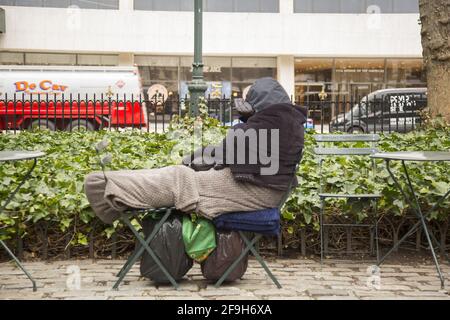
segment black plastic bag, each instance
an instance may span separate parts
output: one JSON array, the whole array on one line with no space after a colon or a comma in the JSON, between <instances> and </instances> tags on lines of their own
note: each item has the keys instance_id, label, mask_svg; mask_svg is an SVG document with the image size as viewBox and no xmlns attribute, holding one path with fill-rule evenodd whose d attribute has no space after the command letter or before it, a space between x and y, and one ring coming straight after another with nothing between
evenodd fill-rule
<instances>
[{"instance_id":1,"label":"black plastic bag","mask_svg":"<svg viewBox=\"0 0 450 320\"><path fill-rule=\"evenodd\" d=\"M204 277L209 280L217 281L240 255L245 248L245 244L239 233L232 231L226 231L218 230L216 233L216 248L201 265L201 270ZM229 282L242 278L246 271L248 266L248 252L224 281Z\"/></svg>"},{"instance_id":2,"label":"black plastic bag","mask_svg":"<svg viewBox=\"0 0 450 320\"><path fill-rule=\"evenodd\" d=\"M193 260L186 255L184 245L182 234L182 220L176 216L171 216L161 227L151 242L150 245L156 255L172 277L176 280L180 280L190 269L193 265ZM168 279L147 251L144 251L141 261L140 270L142 276L148 278L157 283L169 283ZM159 220L148 218L143 220L143 230L146 238L148 237Z\"/></svg>"}]
</instances>

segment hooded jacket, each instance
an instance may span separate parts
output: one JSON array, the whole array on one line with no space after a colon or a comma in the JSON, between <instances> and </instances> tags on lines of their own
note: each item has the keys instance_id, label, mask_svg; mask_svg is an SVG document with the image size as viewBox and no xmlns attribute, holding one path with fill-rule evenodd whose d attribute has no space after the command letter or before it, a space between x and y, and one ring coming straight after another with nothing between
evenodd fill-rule
<instances>
[{"instance_id":1,"label":"hooded jacket","mask_svg":"<svg viewBox=\"0 0 450 320\"><path fill-rule=\"evenodd\" d=\"M247 119L243 119L245 123L238 124L229 131L223 142L223 163L230 168L236 180L249 182L255 184L280 190L287 190L292 183L297 184L295 177L295 168L300 161L304 145L304 126L307 116L306 108L293 105L288 95L282 86L272 78L262 78L255 81L247 94L246 101L256 112ZM246 132L251 129L259 133L262 128L268 131L267 143L261 143L258 136L258 142L255 146L245 139L245 148L241 148L243 141L234 138L234 144L230 148L231 135L236 136L236 131ZM261 168L267 168L271 166L260 159L260 154L278 158L278 170L271 175L263 174ZM278 149L271 146L271 133L273 129L278 130ZM245 163L238 163L237 158L237 153L245 150ZM257 158L257 163L249 160Z\"/></svg>"},{"instance_id":2,"label":"hooded jacket","mask_svg":"<svg viewBox=\"0 0 450 320\"><path fill-rule=\"evenodd\" d=\"M304 145L304 125L307 113L305 108L286 103L273 104L256 113L248 119L246 123L239 124L230 129L229 133L222 143L224 156L223 163L230 168L236 180L248 182L267 187L279 190L287 190L291 184L298 185L295 176L295 168L300 161ZM266 129L269 134L271 129L278 129L279 136L278 145L278 152L270 143L271 139L269 136L267 145L261 144L259 138L256 148L249 143L249 140L245 140L245 148L238 146L239 142L235 137L233 146L228 146L232 136L238 128L245 132L254 128L257 132L261 129ZM263 164L258 154L269 155L278 158L278 169L275 174L267 175L261 174L261 169L270 167L270 164ZM237 154L240 150L245 150L246 163L241 164L237 163ZM259 160L256 164L249 161L253 157ZM231 157L229 152L233 152L234 161L229 161Z\"/></svg>"},{"instance_id":3,"label":"hooded jacket","mask_svg":"<svg viewBox=\"0 0 450 320\"><path fill-rule=\"evenodd\" d=\"M304 126L307 116L307 108L298 106L292 104L287 93L279 83L272 78L262 78L255 81L248 93L245 102L249 105L245 106L256 111L252 116L240 118L245 122L236 125L230 129L222 144L218 146L218 150L223 150L219 153L213 152L214 161L208 160L206 163L216 163L211 165L205 165L205 159L204 148L199 149L190 156L184 159L183 163L190 166L197 171L208 170L213 167L218 170L226 166L230 168L235 180L254 184L279 190L287 190L291 185L297 185L295 169L301 158L304 145ZM260 158L260 154L269 158L276 158L278 162L277 171L270 174L262 173L263 168L270 168L273 163ZM252 130L257 133L257 143L252 142L248 139L243 140L236 137L238 132L250 135ZM272 130L278 130L278 148L271 145ZM259 132L265 133L264 129L268 132L265 138L266 143L261 143ZM245 156L245 162L237 161L240 155L241 160ZM207 146L214 149L214 146Z\"/></svg>"},{"instance_id":4,"label":"hooded jacket","mask_svg":"<svg viewBox=\"0 0 450 320\"><path fill-rule=\"evenodd\" d=\"M282 86L275 79L268 77L257 79L251 87L247 94L246 98L246 102L251 105L256 113L261 111L274 104L291 104L291 101L288 95Z\"/></svg>"}]
</instances>

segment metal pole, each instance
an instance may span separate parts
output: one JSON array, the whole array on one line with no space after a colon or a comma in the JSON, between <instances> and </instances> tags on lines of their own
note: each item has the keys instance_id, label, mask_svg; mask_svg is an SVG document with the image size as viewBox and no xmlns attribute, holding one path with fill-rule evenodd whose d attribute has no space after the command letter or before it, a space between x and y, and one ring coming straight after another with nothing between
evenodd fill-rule
<instances>
[{"instance_id":1,"label":"metal pole","mask_svg":"<svg viewBox=\"0 0 450 320\"><path fill-rule=\"evenodd\" d=\"M190 101L190 116L198 116L198 110L199 98L204 96L207 86L203 79L203 73L202 50L202 24L203 2L202 0L195 0L194 11L194 53L193 74L192 81L188 85L191 100Z\"/></svg>"}]
</instances>

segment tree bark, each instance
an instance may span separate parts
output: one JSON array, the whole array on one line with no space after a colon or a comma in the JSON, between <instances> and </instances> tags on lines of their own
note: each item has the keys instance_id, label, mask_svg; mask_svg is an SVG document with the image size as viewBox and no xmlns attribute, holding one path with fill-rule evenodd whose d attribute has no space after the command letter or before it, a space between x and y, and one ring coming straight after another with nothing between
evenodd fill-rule
<instances>
[{"instance_id":1,"label":"tree bark","mask_svg":"<svg viewBox=\"0 0 450 320\"><path fill-rule=\"evenodd\" d=\"M450 121L450 40L449 36L450 26L450 0L419 0L421 28L421 37L422 41L424 65L427 73L428 101L428 108L432 117L439 115L444 116L449 123Z\"/></svg>"}]
</instances>

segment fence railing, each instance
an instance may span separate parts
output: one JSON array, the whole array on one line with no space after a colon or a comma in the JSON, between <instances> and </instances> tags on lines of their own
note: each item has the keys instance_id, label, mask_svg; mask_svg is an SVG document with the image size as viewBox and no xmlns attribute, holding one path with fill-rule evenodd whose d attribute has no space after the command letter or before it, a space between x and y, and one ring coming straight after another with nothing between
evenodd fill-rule
<instances>
[{"instance_id":1,"label":"fence railing","mask_svg":"<svg viewBox=\"0 0 450 320\"><path fill-rule=\"evenodd\" d=\"M168 127L174 115L184 116L188 111L189 101L188 97L170 96L165 100L163 96L158 99L145 99L141 96L130 96L98 97L94 95L60 96L39 95L35 97L31 95L14 96L10 99L6 96L4 100L0 100L0 130L10 130L14 131L42 128L71 131L83 129L88 130L97 130L101 129L116 130L123 128L132 128L148 132L164 132ZM383 96L383 98L341 99L333 101L308 101L305 105L308 109L308 122L306 126L322 133L339 131L360 133L379 132L407 132L413 130L422 124L421 112L426 105L426 94L396 94ZM224 125L231 125L237 121L239 116L233 107L233 99L225 99L210 98L205 100L210 116L216 118Z\"/></svg>"},{"instance_id":2,"label":"fence railing","mask_svg":"<svg viewBox=\"0 0 450 320\"><path fill-rule=\"evenodd\" d=\"M414 130L422 125L423 121L423 111L427 104L427 98L425 94L388 94L379 98L369 97L358 99L327 101L309 101L307 106L309 117L315 129L321 132L333 132L338 131L352 133L373 133L382 132L386 133L397 132L408 132Z\"/></svg>"}]
</instances>

